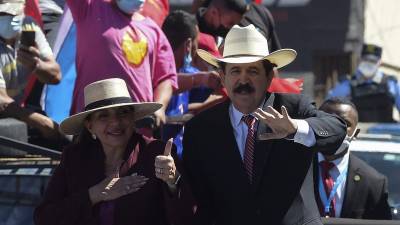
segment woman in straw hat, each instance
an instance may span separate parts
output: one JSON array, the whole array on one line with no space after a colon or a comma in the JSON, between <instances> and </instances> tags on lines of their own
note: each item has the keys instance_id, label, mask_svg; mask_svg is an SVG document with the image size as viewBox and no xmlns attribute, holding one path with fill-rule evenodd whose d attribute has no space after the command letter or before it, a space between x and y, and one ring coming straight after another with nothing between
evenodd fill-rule
<instances>
[{"instance_id":1,"label":"woman in straw hat","mask_svg":"<svg viewBox=\"0 0 400 225\"><path fill-rule=\"evenodd\" d=\"M74 144L64 150L60 164L55 170L46 190L43 201L35 211L34 219L36 224L83 224L87 225L96 224L136 224L157 225L173 223L177 225L177 217L167 212L176 212L182 201L181 194L180 174L171 155L172 140L165 144L161 141L147 139L135 132L134 121L154 112L160 108L161 104L151 102L147 103L133 103L123 79L113 78L92 83L85 87L85 110L68 118L61 123L61 131L70 135L78 135ZM184 214L180 208L179 213Z\"/></svg>"}]
</instances>

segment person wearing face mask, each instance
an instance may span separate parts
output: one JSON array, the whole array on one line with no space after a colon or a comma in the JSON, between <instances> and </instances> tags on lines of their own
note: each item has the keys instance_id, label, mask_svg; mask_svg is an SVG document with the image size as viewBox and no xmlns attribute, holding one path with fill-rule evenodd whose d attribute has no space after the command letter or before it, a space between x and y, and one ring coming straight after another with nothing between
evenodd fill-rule
<instances>
[{"instance_id":1,"label":"person wearing face mask","mask_svg":"<svg viewBox=\"0 0 400 225\"><path fill-rule=\"evenodd\" d=\"M41 30L30 16L25 16L23 12L25 4L25 0L2 0L0 3L0 118L9 117L15 118L28 124L28 126L38 130L42 136L47 139L58 140L61 136L58 130L58 125L49 118L28 107L22 107L24 91L27 86L30 74L36 77L40 83L55 84L59 83L61 76L60 69L54 58L52 51ZM32 35L30 41L31 46L26 46L26 43L22 42L22 38L25 31L30 31Z\"/></svg>"},{"instance_id":2,"label":"person wearing face mask","mask_svg":"<svg viewBox=\"0 0 400 225\"><path fill-rule=\"evenodd\" d=\"M394 122L393 115L393 109L394 105L400 111L400 85L395 77L383 73L379 68L381 63L382 49L381 47L371 44L364 44L362 49L361 60L354 75L350 79L346 79L337 84L334 88L329 91L328 98L335 97L348 97L356 105L359 112L359 120L362 122Z\"/></svg>"},{"instance_id":3,"label":"person wearing face mask","mask_svg":"<svg viewBox=\"0 0 400 225\"><path fill-rule=\"evenodd\" d=\"M267 38L269 50L275 51L281 48L280 42L276 32L274 21L270 12L266 7L257 4L253 2L249 3L244 0L210 0L204 2L202 6L197 11L196 15L200 31L214 36L214 37L218 36L224 38L233 25L237 24L241 26L246 26L252 24L257 28L257 30Z\"/></svg>"},{"instance_id":4,"label":"person wearing face mask","mask_svg":"<svg viewBox=\"0 0 400 225\"><path fill-rule=\"evenodd\" d=\"M358 121L358 113L355 105L350 101L344 98L331 98L322 103L320 110L329 113L337 115L347 123L347 134L345 139L334 155L326 155L322 153L318 153L314 161L314 185L315 197L322 217L332 217L362 219L389 220L392 218L388 200L387 178L383 175L354 155L349 150L349 146L358 133L357 125Z\"/></svg>"},{"instance_id":5,"label":"person wearing face mask","mask_svg":"<svg viewBox=\"0 0 400 225\"><path fill-rule=\"evenodd\" d=\"M163 139L166 140L173 137L175 145L177 146L177 152L180 157L182 150L183 124L185 119L182 116L190 111L191 107L189 104L189 91L194 88L204 86L213 89L219 89L221 86L218 74L214 72L200 71L192 65L192 55L197 49L198 30L196 18L192 15L184 11L178 10L170 13L166 18L162 27L163 31L171 44L174 54L176 67L178 71L178 80L179 88L175 92L169 103L166 113L169 118L175 117L177 120L179 116L181 118L173 124L166 124L163 128Z\"/></svg>"},{"instance_id":6,"label":"person wearing face mask","mask_svg":"<svg viewBox=\"0 0 400 225\"><path fill-rule=\"evenodd\" d=\"M144 17L138 12L144 4L144 0L66 0L77 28L77 51L76 64L77 72L71 113L79 112L84 108L83 89L88 84L103 79L111 78L116 76L126 81L130 93L135 102L155 102L162 103L163 107L154 113L157 127L165 122L165 110L174 89L178 88L175 64L172 50L165 35L154 21ZM148 130L143 132L150 136L152 135Z\"/></svg>"}]
</instances>

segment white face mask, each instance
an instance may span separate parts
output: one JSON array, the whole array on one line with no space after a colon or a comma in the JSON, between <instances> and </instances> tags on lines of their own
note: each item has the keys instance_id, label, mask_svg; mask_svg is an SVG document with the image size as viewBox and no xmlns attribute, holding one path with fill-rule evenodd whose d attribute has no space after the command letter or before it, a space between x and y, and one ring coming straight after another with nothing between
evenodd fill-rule
<instances>
[{"instance_id":1,"label":"white face mask","mask_svg":"<svg viewBox=\"0 0 400 225\"><path fill-rule=\"evenodd\" d=\"M5 39L11 39L17 36L17 34L21 31L22 27L22 25L23 17L21 16L3 15L4 16L0 16L0 36Z\"/></svg>"},{"instance_id":2,"label":"white face mask","mask_svg":"<svg viewBox=\"0 0 400 225\"><path fill-rule=\"evenodd\" d=\"M358 67L358 70L367 78L369 78L373 77L378 69L378 63L368 62L370 61L361 61Z\"/></svg>"},{"instance_id":3,"label":"white face mask","mask_svg":"<svg viewBox=\"0 0 400 225\"><path fill-rule=\"evenodd\" d=\"M350 136L346 134L346 136L341 145L336 152L336 154L339 154L345 151L347 152L351 142L358 134L360 130L357 127L357 130L356 128L351 136Z\"/></svg>"},{"instance_id":4,"label":"white face mask","mask_svg":"<svg viewBox=\"0 0 400 225\"><path fill-rule=\"evenodd\" d=\"M146 0L116 0L117 5L121 11L122 11L127 14L132 14L135 12L139 11L142 7L145 1Z\"/></svg>"},{"instance_id":5,"label":"white face mask","mask_svg":"<svg viewBox=\"0 0 400 225\"><path fill-rule=\"evenodd\" d=\"M351 136L350 138L347 134L341 145L337 151L338 153L341 152L345 151L349 148L351 140Z\"/></svg>"}]
</instances>

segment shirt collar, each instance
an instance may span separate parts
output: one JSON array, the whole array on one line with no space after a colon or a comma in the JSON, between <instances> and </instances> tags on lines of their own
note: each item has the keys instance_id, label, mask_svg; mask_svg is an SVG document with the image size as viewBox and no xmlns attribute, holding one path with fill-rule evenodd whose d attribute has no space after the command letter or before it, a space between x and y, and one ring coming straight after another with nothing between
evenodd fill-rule
<instances>
[{"instance_id":1,"label":"shirt collar","mask_svg":"<svg viewBox=\"0 0 400 225\"><path fill-rule=\"evenodd\" d=\"M229 108L229 112L232 122L233 126L236 127L240 126L241 121L242 123L242 117L245 115L242 113L237 109L235 107L231 101L231 103ZM266 99L265 97L264 99L260 105L259 108L262 108ZM258 120L257 117L254 116L256 120Z\"/></svg>"},{"instance_id":2,"label":"shirt collar","mask_svg":"<svg viewBox=\"0 0 400 225\"><path fill-rule=\"evenodd\" d=\"M332 161L331 161L335 166L338 170L340 174L344 172L347 168L348 167L349 157L350 151L347 151L347 152L344 156L339 158ZM325 157L320 153L318 153L318 163L319 163L325 160Z\"/></svg>"},{"instance_id":3,"label":"shirt collar","mask_svg":"<svg viewBox=\"0 0 400 225\"><path fill-rule=\"evenodd\" d=\"M240 124L242 118L244 114L242 113L234 107L234 106L231 102L229 109L231 115L232 123L235 126L233 127L238 127Z\"/></svg>"}]
</instances>

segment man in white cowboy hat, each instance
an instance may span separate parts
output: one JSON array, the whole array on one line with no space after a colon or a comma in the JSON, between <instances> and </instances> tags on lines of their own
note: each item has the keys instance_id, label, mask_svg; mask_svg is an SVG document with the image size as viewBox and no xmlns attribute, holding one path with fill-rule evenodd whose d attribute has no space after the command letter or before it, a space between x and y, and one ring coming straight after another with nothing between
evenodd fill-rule
<instances>
[{"instance_id":1,"label":"man in white cowboy hat","mask_svg":"<svg viewBox=\"0 0 400 225\"><path fill-rule=\"evenodd\" d=\"M51 49L40 28L31 17L24 15L25 0L0 0L0 117L13 117L25 122L30 126L38 129L44 138L57 140L60 135L58 131L58 125L49 118L41 114L33 112L40 107L38 99L34 109L31 107L22 107L20 106L26 96L24 96L29 79L29 74L34 74L40 83L56 84L61 80L61 75L59 66L55 60ZM25 30L33 35L27 36L23 36ZM28 43L22 41L21 39L28 40ZM31 37L26 39L23 37Z\"/></svg>"},{"instance_id":2,"label":"man in white cowboy hat","mask_svg":"<svg viewBox=\"0 0 400 225\"><path fill-rule=\"evenodd\" d=\"M267 39L252 25L243 28L236 25L227 34L223 56L219 59L204 51L198 50L199 56L210 64L219 68L222 82L226 89L230 100L220 104L198 115L187 123L184 136L183 159L187 177L197 201L196 224L228 224L232 225L241 224L261 225L270 224L321 224L317 207L313 195L312 171L310 168L315 151L333 154L340 145L345 136L345 123L337 117L317 110L312 101L301 95L270 93L264 92L272 81L274 67L280 68L292 62L297 55L293 49L283 49L269 53Z\"/></svg>"}]
</instances>

